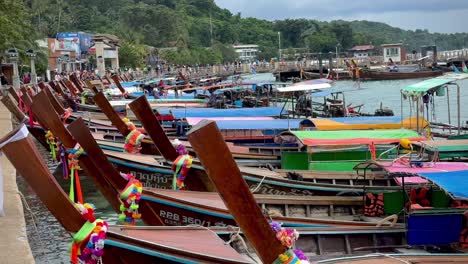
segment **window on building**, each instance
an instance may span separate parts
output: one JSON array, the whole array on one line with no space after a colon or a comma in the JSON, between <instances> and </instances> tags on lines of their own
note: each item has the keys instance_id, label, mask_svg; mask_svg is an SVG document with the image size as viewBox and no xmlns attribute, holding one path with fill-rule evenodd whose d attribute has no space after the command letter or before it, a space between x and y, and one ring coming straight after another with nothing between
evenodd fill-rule
<instances>
[{"instance_id":1,"label":"window on building","mask_svg":"<svg viewBox=\"0 0 468 264\"><path fill-rule=\"evenodd\" d=\"M396 48L386 48L386 55L389 56L398 56L399 54L399 49L395 47Z\"/></svg>"}]
</instances>

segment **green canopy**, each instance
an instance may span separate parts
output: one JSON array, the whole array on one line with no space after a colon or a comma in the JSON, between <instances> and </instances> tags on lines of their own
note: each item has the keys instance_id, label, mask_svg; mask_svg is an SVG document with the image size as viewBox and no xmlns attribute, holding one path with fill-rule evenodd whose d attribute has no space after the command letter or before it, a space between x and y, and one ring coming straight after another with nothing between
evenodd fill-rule
<instances>
[{"instance_id":1,"label":"green canopy","mask_svg":"<svg viewBox=\"0 0 468 264\"><path fill-rule=\"evenodd\" d=\"M449 83L453 82L455 79L451 78L433 78L406 87L401 90L402 94L409 96L421 96L425 94L430 91L434 91L436 90L440 87Z\"/></svg>"},{"instance_id":2,"label":"green canopy","mask_svg":"<svg viewBox=\"0 0 468 264\"><path fill-rule=\"evenodd\" d=\"M290 133L295 136L305 145L311 146L318 145L366 145L374 143L377 144L385 144L396 143L400 141L400 139L405 138L414 141L424 140L424 138L414 131L405 129L383 129L379 130L348 130L326 131L297 131L285 132Z\"/></svg>"}]
</instances>

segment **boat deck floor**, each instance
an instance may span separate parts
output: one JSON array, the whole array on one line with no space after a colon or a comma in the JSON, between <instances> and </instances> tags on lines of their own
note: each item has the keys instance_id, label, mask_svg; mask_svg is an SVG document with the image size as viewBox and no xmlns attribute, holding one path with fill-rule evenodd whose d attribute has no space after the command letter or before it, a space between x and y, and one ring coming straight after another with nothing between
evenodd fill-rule
<instances>
[{"instance_id":1,"label":"boat deck floor","mask_svg":"<svg viewBox=\"0 0 468 264\"><path fill-rule=\"evenodd\" d=\"M169 228L153 229L118 227L112 227L111 230L131 237L172 248L204 255L213 256L220 258L234 260L247 263L250 261L247 260L238 253L230 246L225 244L225 242L215 233L207 229L193 228Z\"/></svg>"}]
</instances>

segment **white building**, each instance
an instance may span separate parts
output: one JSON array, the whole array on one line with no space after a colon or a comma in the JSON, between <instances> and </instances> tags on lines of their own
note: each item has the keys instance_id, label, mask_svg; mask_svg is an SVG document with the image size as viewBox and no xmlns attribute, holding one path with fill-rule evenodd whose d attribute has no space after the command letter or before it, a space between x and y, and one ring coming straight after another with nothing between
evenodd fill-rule
<instances>
[{"instance_id":1,"label":"white building","mask_svg":"<svg viewBox=\"0 0 468 264\"><path fill-rule=\"evenodd\" d=\"M355 46L350 49L350 50L355 58L364 58L375 55L374 54L374 49L376 48L372 45L362 45L358 46Z\"/></svg>"},{"instance_id":2,"label":"white building","mask_svg":"<svg viewBox=\"0 0 468 264\"><path fill-rule=\"evenodd\" d=\"M236 45L236 44L232 46L238 54L241 61L253 62L254 61L257 59L257 54L259 53L259 49L258 45Z\"/></svg>"},{"instance_id":3,"label":"white building","mask_svg":"<svg viewBox=\"0 0 468 264\"><path fill-rule=\"evenodd\" d=\"M385 44L381 45L383 52L384 62L389 62L389 59L392 59L393 62L398 63L402 63L406 58L406 51L402 43L399 43L395 44Z\"/></svg>"}]
</instances>

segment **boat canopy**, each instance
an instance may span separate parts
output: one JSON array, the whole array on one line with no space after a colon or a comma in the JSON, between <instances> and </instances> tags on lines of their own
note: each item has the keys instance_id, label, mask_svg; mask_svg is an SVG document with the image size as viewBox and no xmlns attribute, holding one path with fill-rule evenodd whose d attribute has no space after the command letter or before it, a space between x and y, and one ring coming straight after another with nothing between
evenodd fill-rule
<instances>
[{"instance_id":1,"label":"boat canopy","mask_svg":"<svg viewBox=\"0 0 468 264\"><path fill-rule=\"evenodd\" d=\"M176 109L166 108L157 108L159 114L164 115L172 115L176 119L182 119L188 117L266 117L271 117L280 116L283 109L280 107L259 107L257 108L242 108L224 109L202 108L180 108Z\"/></svg>"},{"instance_id":2,"label":"boat canopy","mask_svg":"<svg viewBox=\"0 0 468 264\"><path fill-rule=\"evenodd\" d=\"M316 118L308 119L312 122L311 126L316 128L316 130L350 130L363 129L361 130L370 129L397 129L401 128L412 129L416 129L417 125L417 117L411 117L403 119L397 116L369 116L367 117L349 117L327 118ZM430 125L424 118L419 118L419 127L425 127Z\"/></svg>"},{"instance_id":3,"label":"boat canopy","mask_svg":"<svg viewBox=\"0 0 468 264\"><path fill-rule=\"evenodd\" d=\"M275 118L271 117L207 117L203 118L197 117L190 117L186 118L188 125L193 126L197 124L203 120L208 120L219 121L228 120L241 122L247 120L258 120L256 121L263 120L272 120Z\"/></svg>"},{"instance_id":4,"label":"boat canopy","mask_svg":"<svg viewBox=\"0 0 468 264\"><path fill-rule=\"evenodd\" d=\"M442 172L424 173L420 173L420 177L421 176L433 182L439 186L451 195L455 199L468 200L468 182L466 178L468 174L468 170L461 170L459 171L448 171Z\"/></svg>"},{"instance_id":5,"label":"boat canopy","mask_svg":"<svg viewBox=\"0 0 468 264\"><path fill-rule=\"evenodd\" d=\"M434 79L430 79L414 84L413 84L402 89L401 91L403 95L412 96L416 96L420 97L429 92L434 91L445 85L454 81L454 79L450 78L432 78Z\"/></svg>"},{"instance_id":6,"label":"boat canopy","mask_svg":"<svg viewBox=\"0 0 468 264\"><path fill-rule=\"evenodd\" d=\"M322 82L319 82L315 83L298 83L288 86L275 88L280 92L288 92L307 91L312 91L317 90L330 89L331 87L332 86L328 83Z\"/></svg>"},{"instance_id":7,"label":"boat canopy","mask_svg":"<svg viewBox=\"0 0 468 264\"><path fill-rule=\"evenodd\" d=\"M295 129L299 129L301 121L304 119L274 119L272 120L244 120L240 122L237 120L217 120L215 121L217 125L220 130L282 130Z\"/></svg>"},{"instance_id":8,"label":"boat canopy","mask_svg":"<svg viewBox=\"0 0 468 264\"><path fill-rule=\"evenodd\" d=\"M432 162L434 163L425 162L422 167L410 167L406 164L404 164L397 162L380 162L382 161L377 162L369 161L374 163L377 167L381 168L390 174L395 173L404 173L408 175L418 175L422 173L448 172L453 171L457 171L468 170L468 163L458 162Z\"/></svg>"},{"instance_id":9,"label":"boat canopy","mask_svg":"<svg viewBox=\"0 0 468 264\"><path fill-rule=\"evenodd\" d=\"M384 130L348 130L326 131L291 131L282 133L281 136L288 135L292 135L297 138L298 143L308 146L337 145L360 145L383 144L388 144L397 143L404 138L413 141L420 141L426 139L417 133L411 130L403 129L386 129Z\"/></svg>"},{"instance_id":10,"label":"boat canopy","mask_svg":"<svg viewBox=\"0 0 468 264\"><path fill-rule=\"evenodd\" d=\"M126 88L133 87L138 87L140 83L141 82L134 81L132 82L122 82L120 83L122 87ZM115 84L111 84L110 88L117 88L117 86Z\"/></svg>"}]
</instances>

